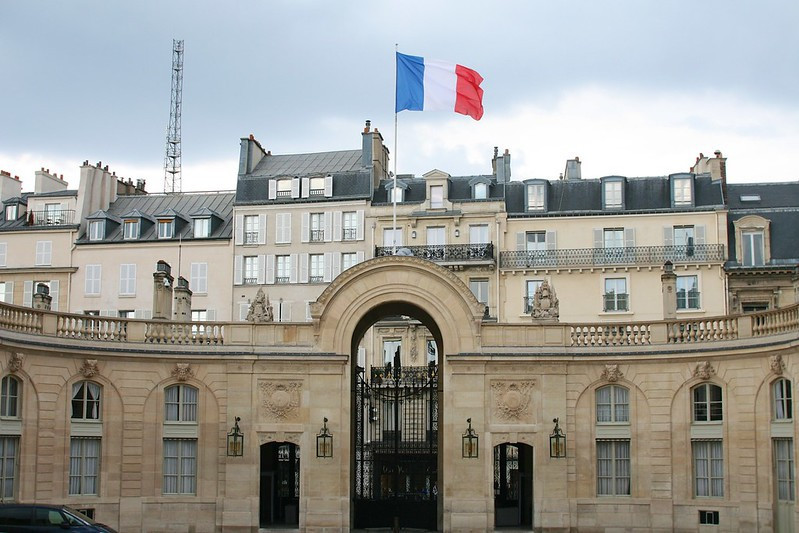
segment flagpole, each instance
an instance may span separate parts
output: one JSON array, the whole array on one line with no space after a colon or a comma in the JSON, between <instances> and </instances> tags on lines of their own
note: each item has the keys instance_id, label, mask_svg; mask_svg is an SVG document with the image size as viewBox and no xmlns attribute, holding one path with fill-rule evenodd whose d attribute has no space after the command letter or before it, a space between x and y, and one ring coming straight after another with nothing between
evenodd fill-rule
<instances>
[{"instance_id":1,"label":"flagpole","mask_svg":"<svg viewBox=\"0 0 799 533\"><path fill-rule=\"evenodd\" d=\"M398 81L396 71L396 55L398 51L398 43L395 43L395 104L394 137L394 164L392 197L393 208L392 231L392 245L393 243L392 255L396 255L397 249L396 239L397 209L396 198L397 176L397 143L398 121L398 113L396 107L397 102L396 87Z\"/></svg>"}]
</instances>

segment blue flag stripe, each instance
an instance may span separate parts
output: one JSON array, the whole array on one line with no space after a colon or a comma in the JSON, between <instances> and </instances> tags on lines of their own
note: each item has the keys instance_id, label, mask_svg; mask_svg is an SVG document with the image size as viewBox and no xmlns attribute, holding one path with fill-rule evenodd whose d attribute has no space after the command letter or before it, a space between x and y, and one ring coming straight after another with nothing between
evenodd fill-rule
<instances>
[{"instance_id":1,"label":"blue flag stripe","mask_svg":"<svg viewBox=\"0 0 799 533\"><path fill-rule=\"evenodd\" d=\"M396 53L396 76L397 80L396 89L396 107L395 112L406 110L422 111L424 106L424 59L418 56L414 56Z\"/></svg>"}]
</instances>

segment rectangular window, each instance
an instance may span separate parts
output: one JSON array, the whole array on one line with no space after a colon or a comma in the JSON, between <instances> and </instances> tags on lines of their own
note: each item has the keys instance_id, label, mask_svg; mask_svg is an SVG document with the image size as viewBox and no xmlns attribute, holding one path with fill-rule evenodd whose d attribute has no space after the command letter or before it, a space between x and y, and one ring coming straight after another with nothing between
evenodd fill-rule
<instances>
[{"instance_id":1,"label":"rectangular window","mask_svg":"<svg viewBox=\"0 0 799 533\"><path fill-rule=\"evenodd\" d=\"M119 294L131 296L136 294L136 264L122 264L120 267L120 277Z\"/></svg>"},{"instance_id":2,"label":"rectangular window","mask_svg":"<svg viewBox=\"0 0 799 533\"><path fill-rule=\"evenodd\" d=\"M312 177L309 181L309 190L308 192L309 196L324 196L325 190L325 177Z\"/></svg>"},{"instance_id":3,"label":"rectangular window","mask_svg":"<svg viewBox=\"0 0 799 533\"><path fill-rule=\"evenodd\" d=\"M403 200L403 192L404 190L400 187L396 187L389 190L390 197L389 201L393 203L401 203Z\"/></svg>"},{"instance_id":4,"label":"rectangular window","mask_svg":"<svg viewBox=\"0 0 799 533\"><path fill-rule=\"evenodd\" d=\"M793 448L793 438L773 438L774 449L775 477L777 485L777 495L779 501L795 501L795 482Z\"/></svg>"},{"instance_id":5,"label":"rectangular window","mask_svg":"<svg viewBox=\"0 0 799 533\"><path fill-rule=\"evenodd\" d=\"M673 192L673 200L675 206L693 205L692 192L692 178L674 178L672 182Z\"/></svg>"},{"instance_id":6,"label":"rectangular window","mask_svg":"<svg viewBox=\"0 0 799 533\"><path fill-rule=\"evenodd\" d=\"M596 394L596 419L597 423L613 423L611 422L625 423L629 423L629 391L625 387L614 385L608 385L597 389Z\"/></svg>"},{"instance_id":7,"label":"rectangular window","mask_svg":"<svg viewBox=\"0 0 799 533\"><path fill-rule=\"evenodd\" d=\"M720 516L719 511L713 510L699 510L699 524L716 525L720 525Z\"/></svg>"},{"instance_id":8,"label":"rectangular window","mask_svg":"<svg viewBox=\"0 0 799 533\"><path fill-rule=\"evenodd\" d=\"M426 242L428 246L442 246L446 244L446 229L443 227L428 227L426 231Z\"/></svg>"},{"instance_id":9,"label":"rectangular window","mask_svg":"<svg viewBox=\"0 0 799 533\"><path fill-rule=\"evenodd\" d=\"M524 313L529 314L532 312L536 290L542 284L543 280L526 280L526 294L524 298Z\"/></svg>"},{"instance_id":10,"label":"rectangular window","mask_svg":"<svg viewBox=\"0 0 799 533\"><path fill-rule=\"evenodd\" d=\"M764 240L762 231L745 231L741 233L743 257L741 263L745 266L764 266Z\"/></svg>"},{"instance_id":11,"label":"rectangular window","mask_svg":"<svg viewBox=\"0 0 799 533\"><path fill-rule=\"evenodd\" d=\"M547 251L546 240L546 232L542 231L537 231L533 232L526 232L526 251L530 252Z\"/></svg>"},{"instance_id":12,"label":"rectangular window","mask_svg":"<svg viewBox=\"0 0 799 533\"><path fill-rule=\"evenodd\" d=\"M309 240L312 242L320 242L324 241L324 213L310 213L310 231Z\"/></svg>"},{"instance_id":13,"label":"rectangular window","mask_svg":"<svg viewBox=\"0 0 799 533\"><path fill-rule=\"evenodd\" d=\"M706 383L696 386L693 390L693 422L719 422L723 420L723 409L722 390L720 386L710 383Z\"/></svg>"},{"instance_id":14,"label":"rectangular window","mask_svg":"<svg viewBox=\"0 0 799 533\"><path fill-rule=\"evenodd\" d=\"M478 225L469 225L469 244L483 244L490 243L489 234L489 228L487 224L482 224Z\"/></svg>"},{"instance_id":15,"label":"rectangular window","mask_svg":"<svg viewBox=\"0 0 799 533\"><path fill-rule=\"evenodd\" d=\"M430 208L444 208L444 187L439 185L430 187Z\"/></svg>"},{"instance_id":16,"label":"rectangular window","mask_svg":"<svg viewBox=\"0 0 799 533\"><path fill-rule=\"evenodd\" d=\"M341 258L341 270L343 271L357 264L357 253L353 252L351 253L342 253Z\"/></svg>"},{"instance_id":17,"label":"rectangular window","mask_svg":"<svg viewBox=\"0 0 799 533\"><path fill-rule=\"evenodd\" d=\"M277 213L276 218L276 233L275 242L281 244L286 244L291 242L291 213Z\"/></svg>"},{"instance_id":18,"label":"rectangular window","mask_svg":"<svg viewBox=\"0 0 799 533\"><path fill-rule=\"evenodd\" d=\"M125 220L123 226L123 238L126 240L134 240L139 238L140 232L140 224L139 220Z\"/></svg>"},{"instance_id":19,"label":"rectangular window","mask_svg":"<svg viewBox=\"0 0 799 533\"><path fill-rule=\"evenodd\" d=\"M395 246L400 247L403 245L402 236L402 229L384 228L383 233L383 247L390 247Z\"/></svg>"},{"instance_id":20,"label":"rectangular window","mask_svg":"<svg viewBox=\"0 0 799 533\"><path fill-rule=\"evenodd\" d=\"M429 337L426 341L427 363L433 362L438 363L438 346L435 340Z\"/></svg>"},{"instance_id":21,"label":"rectangular window","mask_svg":"<svg viewBox=\"0 0 799 533\"><path fill-rule=\"evenodd\" d=\"M7 303L13 303L13 282L0 282L0 302Z\"/></svg>"},{"instance_id":22,"label":"rectangular window","mask_svg":"<svg viewBox=\"0 0 799 533\"><path fill-rule=\"evenodd\" d=\"M612 496L630 495L631 466L630 461L630 440L596 440L597 458L597 494L601 496L605 495Z\"/></svg>"},{"instance_id":23,"label":"rectangular window","mask_svg":"<svg viewBox=\"0 0 799 533\"><path fill-rule=\"evenodd\" d=\"M401 339L384 339L382 345L383 343L383 363L393 363L395 355L399 349L400 351L402 342Z\"/></svg>"},{"instance_id":24,"label":"rectangular window","mask_svg":"<svg viewBox=\"0 0 799 533\"><path fill-rule=\"evenodd\" d=\"M475 183L473 190L474 199L487 199L488 195L488 185L485 183Z\"/></svg>"},{"instance_id":25,"label":"rectangular window","mask_svg":"<svg viewBox=\"0 0 799 533\"><path fill-rule=\"evenodd\" d=\"M118 310L116 315L120 318L129 319L134 319L135 317L135 310Z\"/></svg>"},{"instance_id":26,"label":"rectangular window","mask_svg":"<svg viewBox=\"0 0 799 533\"><path fill-rule=\"evenodd\" d=\"M17 205L9 205L5 207L5 220L8 221L13 221L17 219Z\"/></svg>"},{"instance_id":27,"label":"rectangular window","mask_svg":"<svg viewBox=\"0 0 799 533\"><path fill-rule=\"evenodd\" d=\"M4 501L14 500L15 495L15 490L16 472L18 471L19 437L15 436L2 436L0 439L0 499Z\"/></svg>"},{"instance_id":28,"label":"rectangular window","mask_svg":"<svg viewBox=\"0 0 799 533\"><path fill-rule=\"evenodd\" d=\"M469 281L469 285L472 292L479 302L484 305L488 306L488 279L481 278L479 279L472 279Z\"/></svg>"},{"instance_id":29,"label":"rectangular window","mask_svg":"<svg viewBox=\"0 0 799 533\"><path fill-rule=\"evenodd\" d=\"M211 222L210 218L198 218L194 220L194 238L205 238L210 236Z\"/></svg>"},{"instance_id":30,"label":"rectangular window","mask_svg":"<svg viewBox=\"0 0 799 533\"><path fill-rule=\"evenodd\" d=\"M674 238L674 246L687 246L695 244L695 229L693 225L688 226L673 226Z\"/></svg>"},{"instance_id":31,"label":"rectangular window","mask_svg":"<svg viewBox=\"0 0 799 533\"><path fill-rule=\"evenodd\" d=\"M628 303L627 282L626 278L606 278L604 281L604 305L603 310L607 312L629 311L629 307Z\"/></svg>"},{"instance_id":32,"label":"rectangular window","mask_svg":"<svg viewBox=\"0 0 799 533\"><path fill-rule=\"evenodd\" d=\"M543 211L545 207L545 185L541 183L535 184L527 184L527 211Z\"/></svg>"},{"instance_id":33,"label":"rectangular window","mask_svg":"<svg viewBox=\"0 0 799 533\"><path fill-rule=\"evenodd\" d=\"M310 254L310 272L309 283L319 283L323 282L324 278L324 268L325 270L324 254Z\"/></svg>"},{"instance_id":34,"label":"rectangular window","mask_svg":"<svg viewBox=\"0 0 799 533\"><path fill-rule=\"evenodd\" d=\"M207 293L208 263L191 263L190 288L195 294L203 294Z\"/></svg>"},{"instance_id":35,"label":"rectangular window","mask_svg":"<svg viewBox=\"0 0 799 533\"><path fill-rule=\"evenodd\" d=\"M607 228L603 230L603 244L604 248L619 248L624 247L624 228Z\"/></svg>"},{"instance_id":36,"label":"rectangular window","mask_svg":"<svg viewBox=\"0 0 799 533\"><path fill-rule=\"evenodd\" d=\"M47 266L51 265L52 257L52 241L37 241L36 246L35 265L40 266Z\"/></svg>"},{"instance_id":37,"label":"rectangular window","mask_svg":"<svg viewBox=\"0 0 799 533\"><path fill-rule=\"evenodd\" d=\"M93 264L91 265L86 265L85 284L85 295L99 295L101 292L101 272L102 266L98 264Z\"/></svg>"},{"instance_id":38,"label":"rectangular window","mask_svg":"<svg viewBox=\"0 0 799 533\"><path fill-rule=\"evenodd\" d=\"M781 378L774 382L773 387L774 413L774 420L792 420L792 394L791 381L785 378Z\"/></svg>"},{"instance_id":39,"label":"rectangular window","mask_svg":"<svg viewBox=\"0 0 799 533\"><path fill-rule=\"evenodd\" d=\"M621 209L623 206L623 196L622 189L623 181L603 181L604 193L604 209Z\"/></svg>"},{"instance_id":40,"label":"rectangular window","mask_svg":"<svg viewBox=\"0 0 799 533\"><path fill-rule=\"evenodd\" d=\"M259 217L256 215L244 215L244 244L257 244L259 240Z\"/></svg>"},{"instance_id":41,"label":"rectangular window","mask_svg":"<svg viewBox=\"0 0 799 533\"><path fill-rule=\"evenodd\" d=\"M0 267L4 267L7 266L7 243L5 242L0 242Z\"/></svg>"},{"instance_id":42,"label":"rectangular window","mask_svg":"<svg viewBox=\"0 0 799 533\"><path fill-rule=\"evenodd\" d=\"M276 195L278 198L285 197L291 197L292 181L291 179L282 179L278 180L277 179Z\"/></svg>"},{"instance_id":43,"label":"rectangular window","mask_svg":"<svg viewBox=\"0 0 799 533\"><path fill-rule=\"evenodd\" d=\"M244 270L243 275L243 284L258 284L258 256L245 256L243 259L243 266Z\"/></svg>"},{"instance_id":44,"label":"rectangular window","mask_svg":"<svg viewBox=\"0 0 799 533\"><path fill-rule=\"evenodd\" d=\"M278 255L276 258L276 274L275 283L282 284L286 284L290 282L291 270L292 267L290 255Z\"/></svg>"},{"instance_id":45,"label":"rectangular window","mask_svg":"<svg viewBox=\"0 0 799 533\"><path fill-rule=\"evenodd\" d=\"M70 443L69 495L97 495L100 466L100 460L101 438L80 438L72 437Z\"/></svg>"},{"instance_id":46,"label":"rectangular window","mask_svg":"<svg viewBox=\"0 0 799 533\"><path fill-rule=\"evenodd\" d=\"M357 236L357 212L344 212L342 218L343 222L342 231L342 240L356 240Z\"/></svg>"},{"instance_id":47,"label":"rectangular window","mask_svg":"<svg viewBox=\"0 0 799 533\"><path fill-rule=\"evenodd\" d=\"M44 212L46 224L51 225L57 225L63 223L62 211L60 203L46 203L44 207Z\"/></svg>"},{"instance_id":48,"label":"rectangular window","mask_svg":"<svg viewBox=\"0 0 799 533\"><path fill-rule=\"evenodd\" d=\"M724 497L723 449L721 440L693 440L692 444L694 484L694 493L696 497Z\"/></svg>"},{"instance_id":49,"label":"rectangular window","mask_svg":"<svg viewBox=\"0 0 799 533\"><path fill-rule=\"evenodd\" d=\"M163 439L163 446L164 459L163 466L163 494L196 494L196 473L197 441L193 439Z\"/></svg>"},{"instance_id":50,"label":"rectangular window","mask_svg":"<svg viewBox=\"0 0 799 533\"><path fill-rule=\"evenodd\" d=\"M72 398L71 403L72 411L71 418L74 420L99 420L101 415L101 387L96 383L88 381L80 381L72 384Z\"/></svg>"},{"instance_id":51,"label":"rectangular window","mask_svg":"<svg viewBox=\"0 0 799 533\"><path fill-rule=\"evenodd\" d=\"M89 241L99 241L104 239L105 235L105 220L94 220L89 222Z\"/></svg>"},{"instance_id":52,"label":"rectangular window","mask_svg":"<svg viewBox=\"0 0 799 533\"><path fill-rule=\"evenodd\" d=\"M174 385L166 388L164 393L165 395L164 403L165 407L165 420L171 422L197 422L197 414L198 392L196 388L186 385Z\"/></svg>"},{"instance_id":53,"label":"rectangular window","mask_svg":"<svg viewBox=\"0 0 799 533\"><path fill-rule=\"evenodd\" d=\"M700 293L698 287L698 276L694 275L688 276L677 276L676 282L677 296L677 309L700 309Z\"/></svg>"},{"instance_id":54,"label":"rectangular window","mask_svg":"<svg viewBox=\"0 0 799 533\"><path fill-rule=\"evenodd\" d=\"M9 418L18 418L18 406L20 383L17 379L12 376L6 376L1 380L0 405L0 417Z\"/></svg>"},{"instance_id":55,"label":"rectangular window","mask_svg":"<svg viewBox=\"0 0 799 533\"><path fill-rule=\"evenodd\" d=\"M157 226L158 228L158 239L168 239L173 238L174 234L174 219L166 219L162 220L158 220Z\"/></svg>"}]
</instances>

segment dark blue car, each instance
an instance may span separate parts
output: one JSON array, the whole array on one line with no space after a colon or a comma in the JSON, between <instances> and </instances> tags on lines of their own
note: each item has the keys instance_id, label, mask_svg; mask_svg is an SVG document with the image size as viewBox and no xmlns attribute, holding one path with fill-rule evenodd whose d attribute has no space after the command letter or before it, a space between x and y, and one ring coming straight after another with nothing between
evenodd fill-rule
<instances>
[{"instance_id":1,"label":"dark blue car","mask_svg":"<svg viewBox=\"0 0 799 533\"><path fill-rule=\"evenodd\" d=\"M62 532L67 531L75 533L117 533L113 528L96 522L77 511L65 506L38 504L0 504L0 533L44 532Z\"/></svg>"}]
</instances>

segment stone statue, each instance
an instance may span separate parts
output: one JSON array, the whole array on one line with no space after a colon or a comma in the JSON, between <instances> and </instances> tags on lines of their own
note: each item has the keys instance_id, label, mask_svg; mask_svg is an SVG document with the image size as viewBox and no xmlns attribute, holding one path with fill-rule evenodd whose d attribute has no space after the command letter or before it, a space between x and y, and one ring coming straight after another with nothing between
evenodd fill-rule
<instances>
[{"instance_id":1,"label":"stone statue","mask_svg":"<svg viewBox=\"0 0 799 533\"><path fill-rule=\"evenodd\" d=\"M247 316L247 321L255 323L273 322L274 319L273 308L268 298L264 293L262 288L259 288L255 298L251 304Z\"/></svg>"},{"instance_id":2,"label":"stone statue","mask_svg":"<svg viewBox=\"0 0 799 533\"><path fill-rule=\"evenodd\" d=\"M536 290L534 297L533 307L531 312L532 318L542 320L552 320L557 321L559 317L559 302L554 292L554 290L545 279Z\"/></svg>"}]
</instances>

